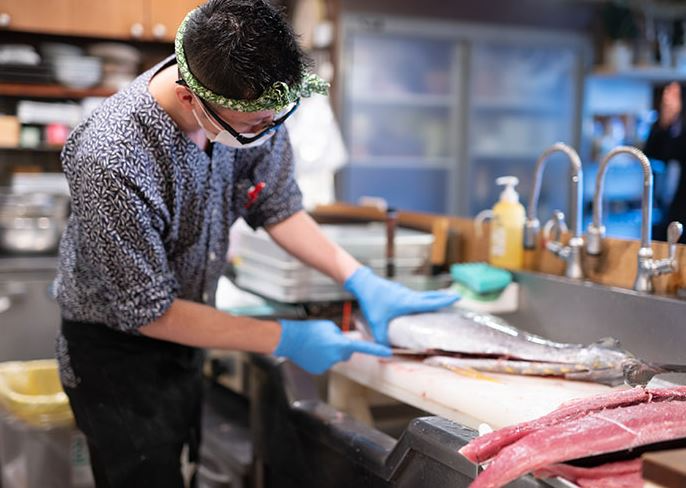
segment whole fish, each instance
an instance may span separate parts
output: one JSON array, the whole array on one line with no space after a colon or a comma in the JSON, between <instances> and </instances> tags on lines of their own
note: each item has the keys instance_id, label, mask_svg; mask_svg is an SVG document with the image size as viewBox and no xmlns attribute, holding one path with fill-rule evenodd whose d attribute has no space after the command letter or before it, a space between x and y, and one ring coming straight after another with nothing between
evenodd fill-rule
<instances>
[{"instance_id":1,"label":"whole fish","mask_svg":"<svg viewBox=\"0 0 686 488\"><path fill-rule=\"evenodd\" d=\"M402 316L389 322L388 336L390 344L395 347L427 352L439 356L427 358L426 363L453 369L472 369L489 372L562 377L570 379L583 380L615 385L624 382L623 362L635 356L621 348L617 339L607 338L588 345L560 343L517 329L504 320L489 314L458 309L450 311ZM446 357L445 353L457 354L461 357Z\"/></svg>"}]
</instances>

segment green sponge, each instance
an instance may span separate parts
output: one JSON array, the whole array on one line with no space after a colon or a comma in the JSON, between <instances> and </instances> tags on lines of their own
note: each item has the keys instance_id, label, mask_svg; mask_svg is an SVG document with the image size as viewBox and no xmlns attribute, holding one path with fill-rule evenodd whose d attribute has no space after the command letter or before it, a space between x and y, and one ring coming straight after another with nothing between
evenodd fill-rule
<instances>
[{"instance_id":1,"label":"green sponge","mask_svg":"<svg viewBox=\"0 0 686 488\"><path fill-rule=\"evenodd\" d=\"M488 294L498 292L502 290L513 281L511 273L505 270L493 267L485 263L464 263L462 264L453 264L450 269L452 279L478 294Z\"/></svg>"}]
</instances>

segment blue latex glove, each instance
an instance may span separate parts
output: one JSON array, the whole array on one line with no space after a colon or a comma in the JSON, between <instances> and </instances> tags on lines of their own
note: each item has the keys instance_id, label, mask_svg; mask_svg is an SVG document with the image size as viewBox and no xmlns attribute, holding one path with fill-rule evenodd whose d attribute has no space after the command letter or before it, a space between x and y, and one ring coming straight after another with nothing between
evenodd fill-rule
<instances>
[{"instance_id":1,"label":"blue latex glove","mask_svg":"<svg viewBox=\"0 0 686 488\"><path fill-rule=\"evenodd\" d=\"M457 294L436 291L418 292L409 289L401 285L382 278L376 275L368 267L360 267L344 282L344 288L355 296L359 302L360 307L372 330L375 340L381 344L388 345L387 333L388 323L391 319L403 315L434 311L449 306L460 298Z\"/></svg>"},{"instance_id":2,"label":"blue latex glove","mask_svg":"<svg viewBox=\"0 0 686 488\"><path fill-rule=\"evenodd\" d=\"M279 343L273 355L286 357L290 359L300 367L313 374L321 374L337 362L348 360L354 352L358 352L385 357L392 355L391 350L387 347L370 342L351 339L345 336L333 322L324 320L298 321L281 320L282 331Z\"/></svg>"}]
</instances>

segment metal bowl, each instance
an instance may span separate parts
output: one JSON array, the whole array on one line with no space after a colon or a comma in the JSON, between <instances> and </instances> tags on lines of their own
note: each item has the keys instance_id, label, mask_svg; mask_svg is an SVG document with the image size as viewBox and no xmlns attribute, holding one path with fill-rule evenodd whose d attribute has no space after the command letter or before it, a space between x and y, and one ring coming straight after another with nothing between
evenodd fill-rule
<instances>
[{"instance_id":1,"label":"metal bowl","mask_svg":"<svg viewBox=\"0 0 686 488\"><path fill-rule=\"evenodd\" d=\"M56 250L66 223L68 211L68 199L65 195L45 193L20 194L6 193L0 194L0 250L9 253L31 254L50 253Z\"/></svg>"}]
</instances>

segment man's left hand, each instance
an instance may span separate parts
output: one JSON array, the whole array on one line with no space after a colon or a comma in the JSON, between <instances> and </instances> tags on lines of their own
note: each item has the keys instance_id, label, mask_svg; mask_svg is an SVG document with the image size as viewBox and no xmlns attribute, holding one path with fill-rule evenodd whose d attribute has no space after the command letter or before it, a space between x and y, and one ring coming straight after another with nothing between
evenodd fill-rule
<instances>
[{"instance_id":1,"label":"man's left hand","mask_svg":"<svg viewBox=\"0 0 686 488\"><path fill-rule=\"evenodd\" d=\"M439 291L421 292L413 291L401 285L382 278L376 275L368 267L360 267L344 282L344 288L356 297L365 317L369 323L376 341L388 346L387 330L389 321L398 316L415 313L431 312L449 306L459 299L459 295Z\"/></svg>"}]
</instances>

